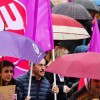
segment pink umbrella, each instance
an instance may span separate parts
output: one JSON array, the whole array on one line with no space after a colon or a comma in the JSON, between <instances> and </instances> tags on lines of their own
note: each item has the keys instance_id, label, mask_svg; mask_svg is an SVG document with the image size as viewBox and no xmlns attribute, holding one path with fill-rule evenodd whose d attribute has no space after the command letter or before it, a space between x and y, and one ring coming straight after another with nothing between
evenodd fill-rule
<instances>
[{"instance_id":1,"label":"pink umbrella","mask_svg":"<svg viewBox=\"0 0 100 100\"><path fill-rule=\"evenodd\" d=\"M62 76L73 77L87 78L96 79L100 79L100 53L90 52L86 52L88 53L81 53L73 54L65 55L55 60L51 65L46 68L46 71L62 75Z\"/></svg>"},{"instance_id":2,"label":"pink umbrella","mask_svg":"<svg viewBox=\"0 0 100 100\"><path fill-rule=\"evenodd\" d=\"M89 38L90 37L88 33L85 29L79 22L72 18L67 16L56 14L52 14L52 20L53 26L54 40L76 40L80 39Z\"/></svg>"}]
</instances>

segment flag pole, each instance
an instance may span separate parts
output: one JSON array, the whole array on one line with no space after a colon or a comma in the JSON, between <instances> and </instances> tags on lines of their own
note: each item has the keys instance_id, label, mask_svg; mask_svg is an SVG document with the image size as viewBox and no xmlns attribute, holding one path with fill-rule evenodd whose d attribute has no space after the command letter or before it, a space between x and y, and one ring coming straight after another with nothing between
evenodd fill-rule
<instances>
[{"instance_id":1,"label":"flag pole","mask_svg":"<svg viewBox=\"0 0 100 100\"><path fill-rule=\"evenodd\" d=\"M55 53L53 48L52 50L52 56L54 62L55 60ZM53 74L54 80L54 86L56 86L56 74L55 73ZM54 100L57 100L57 95L58 94L54 93Z\"/></svg>"}]
</instances>

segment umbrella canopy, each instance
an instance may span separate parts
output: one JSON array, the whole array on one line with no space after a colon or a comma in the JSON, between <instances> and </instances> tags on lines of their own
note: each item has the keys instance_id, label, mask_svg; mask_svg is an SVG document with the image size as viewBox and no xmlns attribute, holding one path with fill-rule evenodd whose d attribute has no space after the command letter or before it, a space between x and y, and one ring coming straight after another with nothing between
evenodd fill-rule
<instances>
[{"instance_id":1,"label":"umbrella canopy","mask_svg":"<svg viewBox=\"0 0 100 100\"><path fill-rule=\"evenodd\" d=\"M54 35L53 33L54 40L74 40L88 38L90 37L86 30L84 28L79 22L72 18L67 16L56 14L52 14L52 19L53 27L53 31Z\"/></svg>"},{"instance_id":2,"label":"umbrella canopy","mask_svg":"<svg viewBox=\"0 0 100 100\"><path fill-rule=\"evenodd\" d=\"M61 4L60 5L53 7L52 12L56 14L60 14L72 17L73 18L79 20L87 20L92 19L92 18L90 14L85 7L79 4L71 2L67 3Z\"/></svg>"},{"instance_id":3,"label":"umbrella canopy","mask_svg":"<svg viewBox=\"0 0 100 100\"><path fill-rule=\"evenodd\" d=\"M66 0L51 0L51 1L54 6L64 3L69 2Z\"/></svg>"},{"instance_id":4,"label":"umbrella canopy","mask_svg":"<svg viewBox=\"0 0 100 100\"><path fill-rule=\"evenodd\" d=\"M94 11L99 12L99 9L97 5L91 0L74 0L75 3L78 3L84 6L85 8L86 6L86 9Z\"/></svg>"},{"instance_id":5,"label":"umbrella canopy","mask_svg":"<svg viewBox=\"0 0 100 100\"><path fill-rule=\"evenodd\" d=\"M46 71L58 74L63 76L72 77L88 78L95 79L100 79L100 53L91 52L87 52L85 53L81 53L71 54L65 55L55 60L51 65L46 68Z\"/></svg>"},{"instance_id":6,"label":"umbrella canopy","mask_svg":"<svg viewBox=\"0 0 100 100\"><path fill-rule=\"evenodd\" d=\"M45 54L41 48L32 40L22 35L15 33L4 31L0 31L0 56L8 56L12 57L21 58L21 59L31 61L29 62L39 63L41 59L45 56Z\"/></svg>"}]
</instances>

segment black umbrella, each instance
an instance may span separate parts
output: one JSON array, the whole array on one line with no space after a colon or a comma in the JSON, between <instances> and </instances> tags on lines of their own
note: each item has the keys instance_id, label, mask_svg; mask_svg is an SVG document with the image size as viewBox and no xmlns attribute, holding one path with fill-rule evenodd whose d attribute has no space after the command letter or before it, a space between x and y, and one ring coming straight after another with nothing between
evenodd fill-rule
<instances>
[{"instance_id":1,"label":"black umbrella","mask_svg":"<svg viewBox=\"0 0 100 100\"><path fill-rule=\"evenodd\" d=\"M79 4L71 2L67 3L64 3L57 6L53 7L52 12L56 14L59 14L66 15L78 20L87 20L92 19L92 18L90 14L85 7Z\"/></svg>"},{"instance_id":2,"label":"black umbrella","mask_svg":"<svg viewBox=\"0 0 100 100\"><path fill-rule=\"evenodd\" d=\"M99 12L99 9L97 5L91 0L74 0L74 2L82 5L85 7L86 7L87 10L91 10L97 12Z\"/></svg>"}]
</instances>

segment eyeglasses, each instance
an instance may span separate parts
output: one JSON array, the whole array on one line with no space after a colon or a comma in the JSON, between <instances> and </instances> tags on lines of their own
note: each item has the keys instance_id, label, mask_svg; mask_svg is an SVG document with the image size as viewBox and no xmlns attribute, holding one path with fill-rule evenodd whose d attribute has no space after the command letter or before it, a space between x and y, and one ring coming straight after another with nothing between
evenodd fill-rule
<instances>
[{"instance_id":1,"label":"eyeglasses","mask_svg":"<svg viewBox=\"0 0 100 100\"><path fill-rule=\"evenodd\" d=\"M13 70L6 70L3 72L8 73L10 73L8 72L13 73Z\"/></svg>"},{"instance_id":2,"label":"eyeglasses","mask_svg":"<svg viewBox=\"0 0 100 100\"><path fill-rule=\"evenodd\" d=\"M37 65L41 67L46 66L46 64L39 64Z\"/></svg>"}]
</instances>

